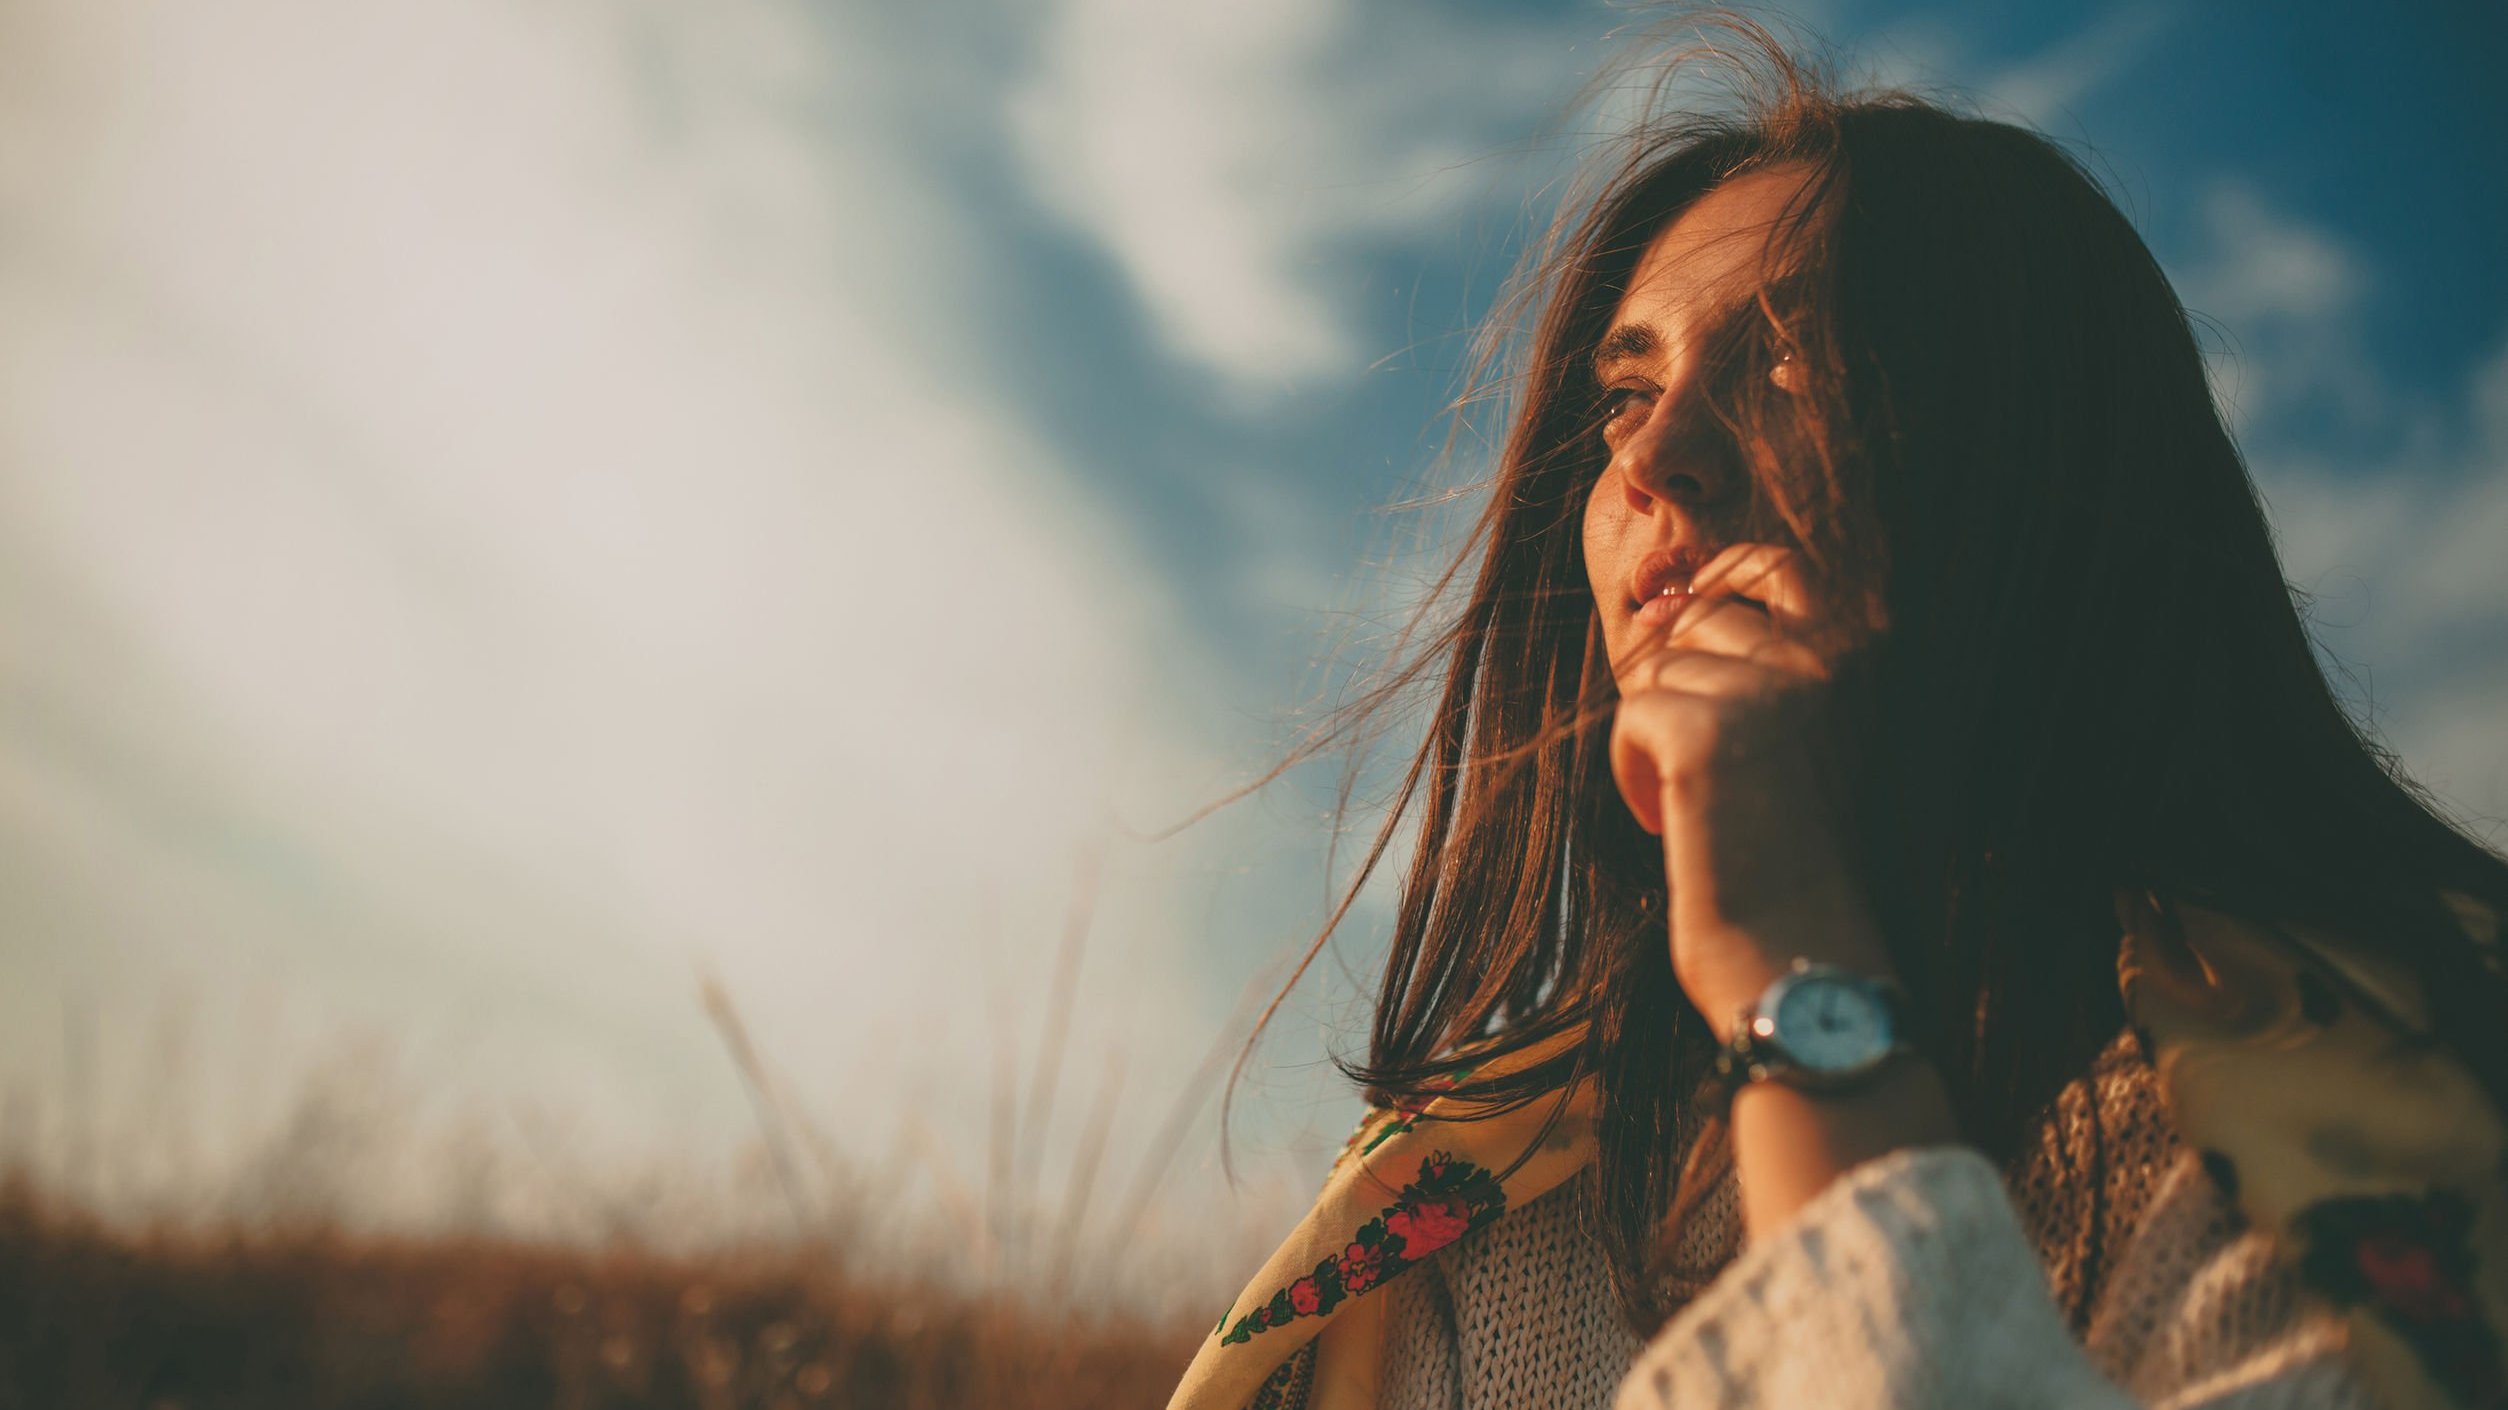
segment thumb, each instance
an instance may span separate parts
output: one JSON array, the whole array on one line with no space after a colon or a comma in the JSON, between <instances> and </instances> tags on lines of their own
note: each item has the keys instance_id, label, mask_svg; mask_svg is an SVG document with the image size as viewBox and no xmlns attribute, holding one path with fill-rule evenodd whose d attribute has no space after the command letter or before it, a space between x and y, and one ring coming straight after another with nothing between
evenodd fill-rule
<instances>
[{"instance_id":1,"label":"thumb","mask_svg":"<svg viewBox=\"0 0 2508 1410\"><path fill-rule=\"evenodd\" d=\"M1615 785L1640 826L1649 834L1659 835L1663 832L1662 772L1641 723L1632 723L1635 713L1625 700L1615 715L1610 743L1610 763Z\"/></svg>"}]
</instances>

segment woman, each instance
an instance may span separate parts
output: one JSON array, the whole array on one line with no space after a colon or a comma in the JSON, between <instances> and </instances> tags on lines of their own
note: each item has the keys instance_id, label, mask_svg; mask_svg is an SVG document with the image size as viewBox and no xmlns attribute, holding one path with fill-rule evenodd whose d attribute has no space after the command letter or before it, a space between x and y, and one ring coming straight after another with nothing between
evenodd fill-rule
<instances>
[{"instance_id":1,"label":"woman","mask_svg":"<svg viewBox=\"0 0 2508 1410\"><path fill-rule=\"evenodd\" d=\"M1362 1080L1377 1103L1315 1209L1216 1326L1178 1391L1176 1405L1771 1405L2502 1404L2508 995L2496 950L2508 865L2443 822L2339 708L2311 651L2182 309L2129 223L2076 165L2040 137L1900 97L1836 100L1750 30L1765 91L1726 121L1652 124L1535 264L1522 307L1538 309L1462 613L1357 718L1436 670L1443 694L1369 870L1412 805L1421 812Z\"/></svg>"}]
</instances>

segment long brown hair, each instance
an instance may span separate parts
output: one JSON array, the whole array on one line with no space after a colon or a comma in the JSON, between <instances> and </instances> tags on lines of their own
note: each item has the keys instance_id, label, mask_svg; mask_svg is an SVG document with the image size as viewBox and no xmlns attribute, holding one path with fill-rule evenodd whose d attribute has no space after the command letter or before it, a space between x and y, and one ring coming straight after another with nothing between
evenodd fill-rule
<instances>
[{"instance_id":1,"label":"long brown hair","mask_svg":"<svg viewBox=\"0 0 2508 1410\"><path fill-rule=\"evenodd\" d=\"M1880 601L1889 631L1851 654L1838 680L1853 861L1971 1141L2007 1159L2032 1116L2120 1029L2113 894L2122 886L2190 897L2258 918L2328 926L2380 947L2422 976L2436 1019L2499 1100L2508 1094L2508 1008L2495 956L2477 948L2441 901L2449 890L2508 913L2508 864L2453 827L2340 706L2312 650L2252 483L2213 402L2188 316L2130 223L2078 162L2044 137L1901 93L1843 97L1754 26L1723 20L1713 53L1733 96L1719 116L1646 119L1533 252L1484 336L1485 364L1456 415L1498 416L1506 427L1486 508L1440 586L1469 581L1459 607L1303 749L1367 738L1415 687L1438 689L1427 730L1320 948L1416 809L1418 841L1402 883L1366 1061L1344 1067L1378 1102L1450 1090L1503 1105L1539 1100L1590 1074L1599 1084L1601 1231L1632 1321L1654 1324L1657 1238L1680 1183L1675 1133L1713 1046L1669 968L1662 852L1619 801L1606 762L1614 690L1582 559L1581 508L1604 463L1588 360L1652 234L1733 174L1786 163L1810 173L1751 314L1715 337L1691 408L1697 444L1745 469L1754 532L1796 545L1835 601ZM1475 1067L1582 1025L1581 1046L1501 1078ZM1766 374L1784 356L1803 371L1780 389Z\"/></svg>"}]
</instances>

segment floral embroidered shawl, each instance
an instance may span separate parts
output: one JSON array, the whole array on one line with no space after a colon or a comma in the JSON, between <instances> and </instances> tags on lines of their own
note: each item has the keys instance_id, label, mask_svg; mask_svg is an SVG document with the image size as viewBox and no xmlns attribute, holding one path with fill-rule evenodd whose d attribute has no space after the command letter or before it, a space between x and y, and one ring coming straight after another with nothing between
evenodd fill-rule
<instances>
[{"instance_id":1,"label":"floral embroidered shawl","mask_svg":"<svg viewBox=\"0 0 2508 1410\"><path fill-rule=\"evenodd\" d=\"M2189 904L2120 894L2120 978L2127 1014L2154 1066L2174 1125L2225 1195L2254 1226L2270 1230L2307 1285L2346 1315L2353 1366L2383 1405L2448 1410L2508 1404L2508 1128L2471 1073L2433 1040L2419 988L2399 966L2327 934L2254 924ZM1593 1091L1577 1086L1540 1148L1501 1179L1555 1111L1549 1100L1481 1121L1461 1121L1455 1098L1369 1112L1341 1153L1316 1204L1223 1315L1189 1366L1168 1410L1361 1410L1375 1401L1382 1284L1577 1174L1595 1155ZM2499 916L2451 893L2450 904L2495 971L2500 962ZM1537 1062L1577 1041L1574 1033L1510 1060L1510 1069Z\"/></svg>"}]
</instances>

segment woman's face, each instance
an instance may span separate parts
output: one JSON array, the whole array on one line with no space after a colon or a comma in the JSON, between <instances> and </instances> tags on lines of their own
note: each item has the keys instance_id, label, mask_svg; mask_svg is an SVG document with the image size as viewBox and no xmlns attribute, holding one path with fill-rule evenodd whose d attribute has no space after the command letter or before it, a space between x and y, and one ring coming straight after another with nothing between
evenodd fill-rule
<instances>
[{"instance_id":1,"label":"woman's face","mask_svg":"<svg viewBox=\"0 0 2508 1410\"><path fill-rule=\"evenodd\" d=\"M1583 525L1584 558L1610 658L1617 663L1670 619L1696 570L1733 541L1751 494L1732 446L1693 415L1697 373L1707 335L1755 297L1768 236L1808 177L1803 167L1776 167L1735 176L1697 200L1655 235L1641 257L1595 354L1595 376L1604 396L1603 436L1610 459L1589 493Z\"/></svg>"}]
</instances>

